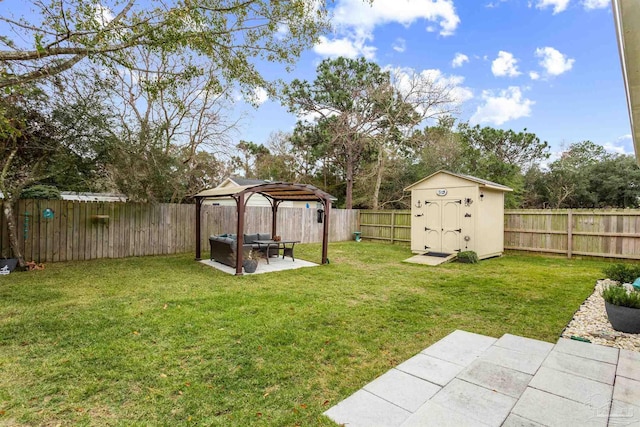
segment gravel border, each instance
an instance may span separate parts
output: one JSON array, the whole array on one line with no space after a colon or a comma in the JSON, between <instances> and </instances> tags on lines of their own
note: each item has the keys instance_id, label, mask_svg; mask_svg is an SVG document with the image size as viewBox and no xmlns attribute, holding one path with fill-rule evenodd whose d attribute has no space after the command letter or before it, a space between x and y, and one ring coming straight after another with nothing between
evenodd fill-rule
<instances>
[{"instance_id":1,"label":"gravel border","mask_svg":"<svg viewBox=\"0 0 640 427\"><path fill-rule=\"evenodd\" d=\"M574 316L560 336L565 338L578 337L585 338L597 344L640 352L640 334L631 334L615 331L609 322L606 314L604 300L601 295L602 287L617 283L608 279L597 281L593 293L585 301L576 312Z\"/></svg>"}]
</instances>

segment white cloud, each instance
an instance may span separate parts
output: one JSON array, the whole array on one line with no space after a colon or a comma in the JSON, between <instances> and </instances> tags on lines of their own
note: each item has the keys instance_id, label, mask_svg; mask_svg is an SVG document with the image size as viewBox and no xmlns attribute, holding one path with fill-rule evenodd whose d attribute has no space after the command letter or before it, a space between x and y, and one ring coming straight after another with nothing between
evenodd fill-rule
<instances>
[{"instance_id":1,"label":"white cloud","mask_svg":"<svg viewBox=\"0 0 640 427\"><path fill-rule=\"evenodd\" d=\"M377 0L371 3L360 0L338 0L335 8L332 23L337 27L358 28L370 32L377 26L389 23L399 23L408 27L418 20L422 19L433 22L440 26L440 34L444 36L452 35L460 22L452 0Z\"/></svg>"},{"instance_id":2,"label":"white cloud","mask_svg":"<svg viewBox=\"0 0 640 427\"><path fill-rule=\"evenodd\" d=\"M537 48L535 52L535 56L541 58L539 64L545 69L546 73L552 76L557 76L571 69L576 59L569 59L568 57L552 47L545 47L543 48Z\"/></svg>"},{"instance_id":3,"label":"white cloud","mask_svg":"<svg viewBox=\"0 0 640 427\"><path fill-rule=\"evenodd\" d=\"M536 4L536 8L540 9L544 9L548 7L553 7L553 14L557 14L566 10L569 4L570 0L537 0Z\"/></svg>"},{"instance_id":4,"label":"white cloud","mask_svg":"<svg viewBox=\"0 0 640 427\"><path fill-rule=\"evenodd\" d=\"M461 67L465 62L469 62L469 57L466 55L461 53L457 53L452 61L452 67L454 68Z\"/></svg>"},{"instance_id":5,"label":"white cloud","mask_svg":"<svg viewBox=\"0 0 640 427\"><path fill-rule=\"evenodd\" d=\"M470 122L474 124L487 123L493 124L498 126L508 121L531 115L531 107L535 102L523 97L521 88L513 86L501 91L497 95L490 91L483 91L482 96L484 104L480 105L470 119Z\"/></svg>"},{"instance_id":6,"label":"white cloud","mask_svg":"<svg viewBox=\"0 0 640 427\"><path fill-rule=\"evenodd\" d=\"M506 76L513 77L517 76L521 74L517 68L517 61L511 53L504 51L499 51L498 57L492 62L492 72L494 76L499 77Z\"/></svg>"},{"instance_id":7,"label":"white cloud","mask_svg":"<svg viewBox=\"0 0 640 427\"><path fill-rule=\"evenodd\" d=\"M261 87L254 88L252 100L255 104L260 105L267 101L269 98L268 93L265 89Z\"/></svg>"},{"instance_id":8,"label":"white cloud","mask_svg":"<svg viewBox=\"0 0 640 427\"><path fill-rule=\"evenodd\" d=\"M101 27L107 26L115 17L114 13L107 7L100 4L95 4L95 16L94 18Z\"/></svg>"},{"instance_id":9,"label":"white cloud","mask_svg":"<svg viewBox=\"0 0 640 427\"><path fill-rule=\"evenodd\" d=\"M529 75L532 80L538 80L540 78L540 74L538 72L532 71L528 73L530 74Z\"/></svg>"},{"instance_id":10,"label":"white cloud","mask_svg":"<svg viewBox=\"0 0 640 427\"><path fill-rule=\"evenodd\" d=\"M401 53L405 51L406 49L406 41L402 38L397 38L395 42L392 46L392 48L396 51Z\"/></svg>"},{"instance_id":11,"label":"white cloud","mask_svg":"<svg viewBox=\"0 0 640 427\"><path fill-rule=\"evenodd\" d=\"M611 4L610 0L584 0L583 5L586 10L590 10L607 8Z\"/></svg>"},{"instance_id":12,"label":"white cloud","mask_svg":"<svg viewBox=\"0 0 640 427\"><path fill-rule=\"evenodd\" d=\"M349 58L356 58L362 56L370 60L375 58L376 47L365 44L369 37L365 37L355 38L347 37L330 40L324 36L320 36L319 43L314 46L313 50L319 55L326 57L336 57L343 56Z\"/></svg>"},{"instance_id":13,"label":"white cloud","mask_svg":"<svg viewBox=\"0 0 640 427\"><path fill-rule=\"evenodd\" d=\"M602 145L605 150L610 153L617 154L632 154L628 152L627 152L626 148L624 145L620 145L619 143L612 142L608 142L604 144L602 144Z\"/></svg>"},{"instance_id":14,"label":"white cloud","mask_svg":"<svg viewBox=\"0 0 640 427\"><path fill-rule=\"evenodd\" d=\"M324 56L337 56L342 55L350 57L364 56L368 59L374 59L376 48L364 43L373 41L375 27L391 23L398 23L407 27L419 20L425 20L431 23L427 26L426 31L439 31L439 35L446 36L453 35L460 22L452 0L377 0L373 2L358 0L337 0L336 5L333 10L331 21L336 32L336 36L331 40L325 37L320 37L320 43L313 48L315 52ZM405 44L398 44L392 47L402 53Z\"/></svg>"}]
</instances>

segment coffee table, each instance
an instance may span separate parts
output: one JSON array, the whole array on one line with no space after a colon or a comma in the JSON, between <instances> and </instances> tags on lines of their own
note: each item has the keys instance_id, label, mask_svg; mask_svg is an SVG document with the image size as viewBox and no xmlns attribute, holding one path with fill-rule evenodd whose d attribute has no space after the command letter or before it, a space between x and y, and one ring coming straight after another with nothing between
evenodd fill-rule
<instances>
[{"instance_id":1,"label":"coffee table","mask_svg":"<svg viewBox=\"0 0 640 427\"><path fill-rule=\"evenodd\" d=\"M270 240L255 240L254 243L258 244L259 250L263 251L263 245L266 250L267 257L266 255L267 264L269 264L269 251L270 247L274 247L278 249L278 253L281 248L283 252L283 260L287 256L291 257L295 263L294 252L294 248L295 244L301 242L294 240L282 240L278 241Z\"/></svg>"}]
</instances>

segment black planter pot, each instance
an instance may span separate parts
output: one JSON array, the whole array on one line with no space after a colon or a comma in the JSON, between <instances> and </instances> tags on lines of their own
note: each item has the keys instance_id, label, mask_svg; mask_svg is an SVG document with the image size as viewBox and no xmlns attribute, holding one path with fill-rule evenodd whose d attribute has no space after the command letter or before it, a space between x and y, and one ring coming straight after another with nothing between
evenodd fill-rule
<instances>
[{"instance_id":1,"label":"black planter pot","mask_svg":"<svg viewBox=\"0 0 640 427\"><path fill-rule=\"evenodd\" d=\"M256 271L258 264L257 260L244 260L243 263L243 267L245 272L248 273L253 273Z\"/></svg>"},{"instance_id":2,"label":"black planter pot","mask_svg":"<svg viewBox=\"0 0 640 427\"><path fill-rule=\"evenodd\" d=\"M605 306L608 318L613 328L614 329L621 332L636 334L640 333L640 309L614 305L605 301Z\"/></svg>"},{"instance_id":3,"label":"black planter pot","mask_svg":"<svg viewBox=\"0 0 640 427\"><path fill-rule=\"evenodd\" d=\"M8 266L8 270L11 272L17 267L18 263L18 259L14 258L11 258L7 259L0 259L0 269L5 268L3 267Z\"/></svg>"}]
</instances>

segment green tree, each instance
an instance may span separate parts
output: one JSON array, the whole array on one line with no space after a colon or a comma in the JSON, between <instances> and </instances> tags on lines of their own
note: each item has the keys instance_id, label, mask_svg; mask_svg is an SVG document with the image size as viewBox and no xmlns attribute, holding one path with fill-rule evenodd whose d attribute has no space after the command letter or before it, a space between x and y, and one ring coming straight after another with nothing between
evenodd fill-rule
<instances>
[{"instance_id":1,"label":"green tree","mask_svg":"<svg viewBox=\"0 0 640 427\"><path fill-rule=\"evenodd\" d=\"M30 7L22 8L30 12L30 16L8 15L0 17L7 29L0 41L0 88L19 86L58 75L82 63L92 62L115 69L120 67L131 68L129 57L131 49L142 48L148 51L172 53L193 53L208 57L221 80L237 82L249 89L266 84L253 62L258 58L273 62L293 63L303 50L313 45L319 35L327 28L325 3L308 0L274 2L266 0L187 0L167 3L155 0L139 3L134 0L110 1L61 0L56 2L32 1Z\"/></svg>"},{"instance_id":2,"label":"green tree","mask_svg":"<svg viewBox=\"0 0 640 427\"><path fill-rule=\"evenodd\" d=\"M340 168L339 172L345 183L345 192L346 208L350 209L353 204L353 189L354 181L367 160L371 158L378 148L375 139L390 126L389 111L398 107L394 105L394 91L391 85L390 74L381 70L378 65L363 58L351 59L341 57L336 59L326 59L318 65L316 79L312 82L295 80L285 88L283 101L290 111L302 116L312 117L312 123L299 122L295 132L298 136L295 140L298 145L307 144L313 148L309 151L323 157Z\"/></svg>"},{"instance_id":3,"label":"green tree","mask_svg":"<svg viewBox=\"0 0 640 427\"><path fill-rule=\"evenodd\" d=\"M0 128L0 143L2 147L2 153L0 157L0 190L3 194L2 206L8 229L8 233L13 256L17 258L21 267L26 265L18 243L17 232L14 213L15 205L24 189L52 175L51 166L59 155L61 151L61 145L57 136L58 132L53 123L46 114L47 108L46 99L41 92L35 90L27 94L17 94L0 97L0 109L2 120Z\"/></svg>"}]
</instances>

